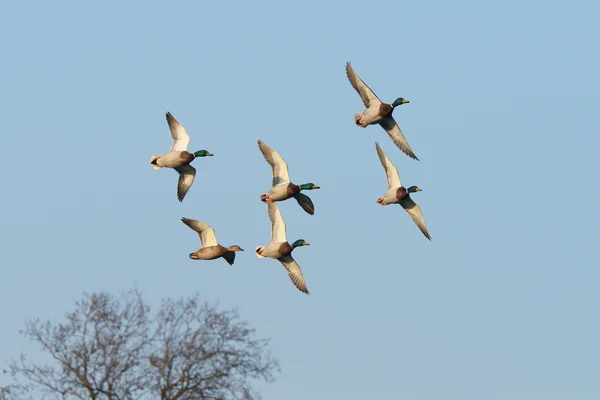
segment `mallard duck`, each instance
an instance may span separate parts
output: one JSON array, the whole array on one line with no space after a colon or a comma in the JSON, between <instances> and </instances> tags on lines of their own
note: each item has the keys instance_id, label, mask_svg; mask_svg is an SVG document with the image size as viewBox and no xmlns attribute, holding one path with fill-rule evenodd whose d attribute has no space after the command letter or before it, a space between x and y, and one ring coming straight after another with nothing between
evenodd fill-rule
<instances>
[{"instance_id":1,"label":"mallard duck","mask_svg":"<svg viewBox=\"0 0 600 400\"><path fill-rule=\"evenodd\" d=\"M178 199L181 203L193 183L196 173L196 169L189 164L197 157L214 156L206 150L200 150L193 153L188 152L187 148L190 142L190 138L185 129L168 111L166 117L173 138L173 142L170 151L162 155L153 155L150 162L154 169L159 169L165 167L175 169L179 174L177 193Z\"/></svg>"},{"instance_id":2,"label":"mallard duck","mask_svg":"<svg viewBox=\"0 0 600 400\"><path fill-rule=\"evenodd\" d=\"M355 72L349 61L346 65L346 70L347 76L352 86L358 93L367 109L361 114L356 114L354 118L355 124L363 128L369 125L379 124L388 134L394 143L407 155L415 160L419 160L413 152L407 142L401 130L392 115L395 108L403 104L409 103L409 101L403 98L398 98L391 104L383 103L375 94L360 78Z\"/></svg>"},{"instance_id":3,"label":"mallard duck","mask_svg":"<svg viewBox=\"0 0 600 400\"><path fill-rule=\"evenodd\" d=\"M312 183L297 185L291 182L288 175L288 167L285 161L277 152L260 140L258 140L258 146L265 159L272 166L272 187L270 191L260 196L261 201L267 202L269 205L273 202L286 200L292 197L296 199L299 205L310 215L314 215L314 205L309 197L300 192L303 190L309 190L320 189L320 187Z\"/></svg>"},{"instance_id":4,"label":"mallard duck","mask_svg":"<svg viewBox=\"0 0 600 400\"><path fill-rule=\"evenodd\" d=\"M256 255L260 258L271 258L279 260L287 270L290 278L296 287L304 293L309 294L305 282L300 266L296 262L291 255L292 251L297 247L306 246L310 245L305 240L301 239L297 240L290 245L286 238L286 227L278 206L275 202L268 203L268 212L271 223L271 240L269 244L265 246L256 246Z\"/></svg>"},{"instance_id":5,"label":"mallard duck","mask_svg":"<svg viewBox=\"0 0 600 400\"><path fill-rule=\"evenodd\" d=\"M195 252L190 254L189 257L194 260L213 260L221 257L225 259L230 265L234 265L235 255L235 251L244 251L240 246L234 245L227 247L222 246L217 242L214 229L209 225L203 222L196 220L183 217L182 222L198 233L201 243L201 248Z\"/></svg>"},{"instance_id":6,"label":"mallard duck","mask_svg":"<svg viewBox=\"0 0 600 400\"><path fill-rule=\"evenodd\" d=\"M431 238L429 234L420 208L410 197L410 193L414 193L422 191L418 186L410 186L408 189L402 186L400 180L398 172L396 168L381 148L377 142L376 145L377 153L386 173L388 185L388 191L381 197L377 201L380 205L385 206L391 204L400 204L407 212L424 235L431 241Z\"/></svg>"}]
</instances>

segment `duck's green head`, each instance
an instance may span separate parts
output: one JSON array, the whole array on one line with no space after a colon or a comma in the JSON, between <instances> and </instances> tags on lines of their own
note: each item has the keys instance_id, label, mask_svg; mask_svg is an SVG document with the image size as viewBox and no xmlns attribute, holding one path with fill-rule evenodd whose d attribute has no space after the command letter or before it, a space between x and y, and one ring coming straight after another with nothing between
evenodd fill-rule
<instances>
[{"instance_id":1,"label":"duck's green head","mask_svg":"<svg viewBox=\"0 0 600 400\"><path fill-rule=\"evenodd\" d=\"M200 150L198 151L197 151L193 154L197 157L201 157L212 156L214 155L206 150Z\"/></svg>"},{"instance_id":2,"label":"duck's green head","mask_svg":"<svg viewBox=\"0 0 600 400\"><path fill-rule=\"evenodd\" d=\"M409 101L403 98L398 98L391 104L393 108L403 104L408 103L409 103Z\"/></svg>"},{"instance_id":3,"label":"duck's green head","mask_svg":"<svg viewBox=\"0 0 600 400\"><path fill-rule=\"evenodd\" d=\"M319 189L321 188L313 183L307 183L305 184L300 185L301 190L308 190Z\"/></svg>"},{"instance_id":4,"label":"duck's green head","mask_svg":"<svg viewBox=\"0 0 600 400\"><path fill-rule=\"evenodd\" d=\"M308 246L310 244L305 241L306 240L300 239L298 240L296 240L292 245L293 248L304 246Z\"/></svg>"},{"instance_id":5,"label":"duck's green head","mask_svg":"<svg viewBox=\"0 0 600 400\"><path fill-rule=\"evenodd\" d=\"M407 191L410 193L415 193L423 190L421 189L417 186L412 186L407 189Z\"/></svg>"}]
</instances>

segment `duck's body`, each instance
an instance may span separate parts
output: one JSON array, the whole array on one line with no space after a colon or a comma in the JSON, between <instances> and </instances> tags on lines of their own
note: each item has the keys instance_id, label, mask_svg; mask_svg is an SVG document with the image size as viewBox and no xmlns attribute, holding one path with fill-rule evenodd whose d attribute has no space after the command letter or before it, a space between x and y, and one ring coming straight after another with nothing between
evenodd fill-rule
<instances>
[{"instance_id":1,"label":"duck's body","mask_svg":"<svg viewBox=\"0 0 600 400\"><path fill-rule=\"evenodd\" d=\"M261 201L265 201L270 200L271 202L278 201L283 201L293 197L300 193L301 189L300 186L290 182L288 183L282 184L272 187L270 191L265 194L261 195Z\"/></svg>"},{"instance_id":2,"label":"duck's body","mask_svg":"<svg viewBox=\"0 0 600 400\"><path fill-rule=\"evenodd\" d=\"M283 159L277 152L263 142L259 140L258 145L265 159L272 168L272 188L266 193L260 196L260 200L270 204L277 201L283 201L293 197L304 210L312 216L314 213L314 205L309 197L300 192L303 190L311 190L321 188L311 183L297 185L291 182L289 178L287 163Z\"/></svg>"},{"instance_id":3,"label":"duck's body","mask_svg":"<svg viewBox=\"0 0 600 400\"><path fill-rule=\"evenodd\" d=\"M190 153L186 151L171 151L161 155L156 155L151 158L151 163L155 169L159 169L163 167L171 168L175 168L185 166L190 164L196 157L195 153Z\"/></svg>"},{"instance_id":4,"label":"duck's body","mask_svg":"<svg viewBox=\"0 0 600 400\"><path fill-rule=\"evenodd\" d=\"M360 96L366 108L361 114L356 114L354 117L355 124L360 127L365 128L370 125L380 125L388 134L397 147L410 157L418 161L418 159L408 144L402 132L393 117L392 114L396 107L403 104L409 103L409 101L403 98L397 98L392 104L383 103L375 94L360 78L355 72L349 62L346 65L346 74L352 86Z\"/></svg>"},{"instance_id":5,"label":"duck's body","mask_svg":"<svg viewBox=\"0 0 600 400\"><path fill-rule=\"evenodd\" d=\"M378 106L365 109L362 114L356 114L354 118L357 125L365 129L368 125L376 125L380 124L383 119L391 116L393 111L395 107L390 104L382 103Z\"/></svg>"},{"instance_id":6,"label":"duck's body","mask_svg":"<svg viewBox=\"0 0 600 400\"><path fill-rule=\"evenodd\" d=\"M410 198L410 195L407 189L402 186L401 187L389 189L380 199L379 203L383 205L396 204L400 203L407 198Z\"/></svg>"},{"instance_id":7,"label":"duck's body","mask_svg":"<svg viewBox=\"0 0 600 400\"><path fill-rule=\"evenodd\" d=\"M173 142L170 151L161 155L152 155L150 162L154 169L167 168L175 169L179 175L177 194L179 201L182 202L195 179L196 169L189 164L197 157L213 156L207 150L201 150L194 153L187 152L187 148L190 142L190 138L183 126L167 111L166 116L173 139Z\"/></svg>"},{"instance_id":8,"label":"duck's body","mask_svg":"<svg viewBox=\"0 0 600 400\"><path fill-rule=\"evenodd\" d=\"M271 242L265 246L256 246L256 255L260 258L269 258L276 259L281 262L286 269L291 280L298 289L309 295L302 272L300 267L291 255L292 251L297 247L310 245L305 241L300 239L291 244L287 241L286 234L286 227L277 204L274 201L268 204L268 211L271 222Z\"/></svg>"},{"instance_id":9,"label":"duck's body","mask_svg":"<svg viewBox=\"0 0 600 400\"><path fill-rule=\"evenodd\" d=\"M194 260L213 260L222 257L231 265L234 263L236 251L244 251L238 245L234 245L227 247L222 246L217 242L214 229L209 225L200 221L187 218L182 218L182 222L198 233L201 241L201 248L195 252L191 253L189 257Z\"/></svg>"},{"instance_id":10,"label":"duck's body","mask_svg":"<svg viewBox=\"0 0 600 400\"><path fill-rule=\"evenodd\" d=\"M190 254L190 258L196 260L213 260L222 257L231 265L233 265L235 258L235 252L240 250L233 250L229 248L224 247L221 245L217 245L213 246L202 248L195 252Z\"/></svg>"},{"instance_id":11,"label":"duck's body","mask_svg":"<svg viewBox=\"0 0 600 400\"><path fill-rule=\"evenodd\" d=\"M285 256L291 255L294 248L287 242L272 242L265 246L261 248L259 252L257 252L260 256L271 258L278 259Z\"/></svg>"},{"instance_id":12,"label":"duck's body","mask_svg":"<svg viewBox=\"0 0 600 400\"><path fill-rule=\"evenodd\" d=\"M400 204L407 212L427 239L432 240L428 232L420 207L414 202L410 196L411 193L415 193L422 190L416 186L411 186L408 188L403 187L400 181L399 175L397 170L391 161L383 151L377 142L376 149L381 163L385 170L388 184L388 189L386 193L376 201L383 206L391 204Z\"/></svg>"}]
</instances>

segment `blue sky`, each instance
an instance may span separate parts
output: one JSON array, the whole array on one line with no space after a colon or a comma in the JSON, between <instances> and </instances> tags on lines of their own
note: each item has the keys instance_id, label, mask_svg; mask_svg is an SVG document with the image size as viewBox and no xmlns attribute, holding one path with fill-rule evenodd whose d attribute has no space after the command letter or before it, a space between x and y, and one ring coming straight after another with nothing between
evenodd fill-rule
<instances>
[{"instance_id":1,"label":"blue sky","mask_svg":"<svg viewBox=\"0 0 600 400\"><path fill-rule=\"evenodd\" d=\"M28 317L60 319L84 291L118 291L138 285L153 306L163 297L200 296L234 308L264 336L272 337L272 351L283 367L274 384L256 384L266 399L511 399L597 399L600 394L600 324L598 320L598 184L600 32L597 22L600 6L593 1L417 2L380 1L360 2L240 2L149 1L57 2L4 2L0 8L2 159L0 278L0 360L17 356L20 348L37 357L37 348L18 335ZM252 250L270 240L267 206L258 199L270 187L270 170L256 144L258 138L274 148L287 160L293 182L313 182L323 188L309 193L317 210L312 218L291 201L280 204L289 240L303 238L312 245L295 251L311 295L298 292L277 260L257 259ZM365 108L344 75L347 60L382 100L409 99L394 113L420 163L400 153L380 127L356 128L352 116ZM197 178L182 205L176 199L176 172L150 168L149 156L167 151L171 143L164 112L169 111L185 126L192 139L190 150L207 149L216 156L195 161ZM399 170L402 183L424 189L412 197L421 206L433 241L426 240L400 206L381 207L375 203L388 187L375 150L377 140ZM243 246L232 268L222 261L191 261L187 255L199 247L198 237L179 220L184 216L212 224L221 243Z\"/></svg>"}]
</instances>

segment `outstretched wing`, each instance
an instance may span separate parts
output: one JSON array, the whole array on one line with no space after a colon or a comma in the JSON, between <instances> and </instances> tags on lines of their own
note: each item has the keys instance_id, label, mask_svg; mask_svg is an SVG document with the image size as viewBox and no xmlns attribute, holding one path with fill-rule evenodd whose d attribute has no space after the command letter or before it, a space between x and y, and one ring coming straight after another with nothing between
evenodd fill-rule
<instances>
[{"instance_id":1,"label":"outstretched wing","mask_svg":"<svg viewBox=\"0 0 600 400\"><path fill-rule=\"evenodd\" d=\"M300 206L309 214L314 216L314 205L312 201L308 196L301 193L297 193L294 197L297 201Z\"/></svg>"},{"instance_id":2,"label":"outstretched wing","mask_svg":"<svg viewBox=\"0 0 600 400\"><path fill-rule=\"evenodd\" d=\"M196 173L196 169L192 166L188 164L188 165L183 166L175 168L175 169L179 174L177 194L179 200L181 203L189 190L194 180Z\"/></svg>"},{"instance_id":3,"label":"outstretched wing","mask_svg":"<svg viewBox=\"0 0 600 400\"><path fill-rule=\"evenodd\" d=\"M377 152L379 156L380 161L385 171L387 179L388 185L388 189L402 186L399 177L398 172L394 165L381 148L376 141L376 146Z\"/></svg>"},{"instance_id":4,"label":"outstretched wing","mask_svg":"<svg viewBox=\"0 0 600 400\"><path fill-rule=\"evenodd\" d=\"M292 256L285 256L278 259L284 266L288 272L290 278L296 287L301 291L309 295L302 272L299 266Z\"/></svg>"},{"instance_id":5,"label":"outstretched wing","mask_svg":"<svg viewBox=\"0 0 600 400\"><path fill-rule=\"evenodd\" d=\"M235 252L233 251L229 251L222 256L226 261L229 265L233 265L235 260Z\"/></svg>"},{"instance_id":6,"label":"outstretched wing","mask_svg":"<svg viewBox=\"0 0 600 400\"><path fill-rule=\"evenodd\" d=\"M413 152L407 142L402 132L393 117L389 116L382 119L379 123L386 131L394 143L407 155L415 160L419 160Z\"/></svg>"},{"instance_id":7,"label":"outstretched wing","mask_svg":"<svg viewBox=\"0 0 600 400\"><path fill-rule=\"evenodd\" d=\"M364 104L367 108L374 107L383 103L380 100L375 94L360 78L355 72L352 67L349 61L346 65L346 70L347 76L353 88L357 91L361 98Z\"/></svg>"},{"instance_id":8,"label":"outstretched wing","mask_svg":"<svg viewBox=\"0 0 600 400\"><path fill-rule=\"evenodd\" d=\"M405 209L419 228L426 238L431 239L426 226L420 207L409 197L408 197L400 202L401 206Z\"/></svg>"},{"instance_id":9,"label":"outstretched wing","mask_svg":"<svg viewBox=\"0 0 600 400\"><path fill-rule=\"evenodd\" d=\"M168 112L166 114L167 121L173 138L173 142L170 151L186 151L188 146L190 142L190 138L185 129L171 114L172 113Z\"/></svg>"},{"instance_id":10,"label":"outstretched wing","mask_svg":"<svg viewBox=\"0 0 600 400\"><path fill-rule=\"evenodd\" d=\"M272 169L272 178L273 176L272 186L290 182L288 174L288 167L286 163L282 157L274 150L263 142L259 140L258 143L259 148L263 155L266 161L271 165Z\"/></svg>"},{"instance_id":11,"label":"outstretched wing","mask_svg":"<svg viewBox=\"0 0 600 400\"><path fill-rule=\"evenodd\" d=\"M272 203L268 205L268 209L269 217L271 221L271 242L286 242L286 226L281 214L278 206L276 202L272 202Z\"/></svg>"},{"instance_id":12,"label":"outstretched wing","mask_svg":"<svg viewBox=\"0 0 600 400\"><path fill-rule=\"evenodd\" d=\"M181 221L193 230L197 232L199 235L202 246L200 247L207 247L214 246L218 245L216 238L214 229L209 225L203 222L196 220L183 217Z\"/></svg>"}]
</instances>

